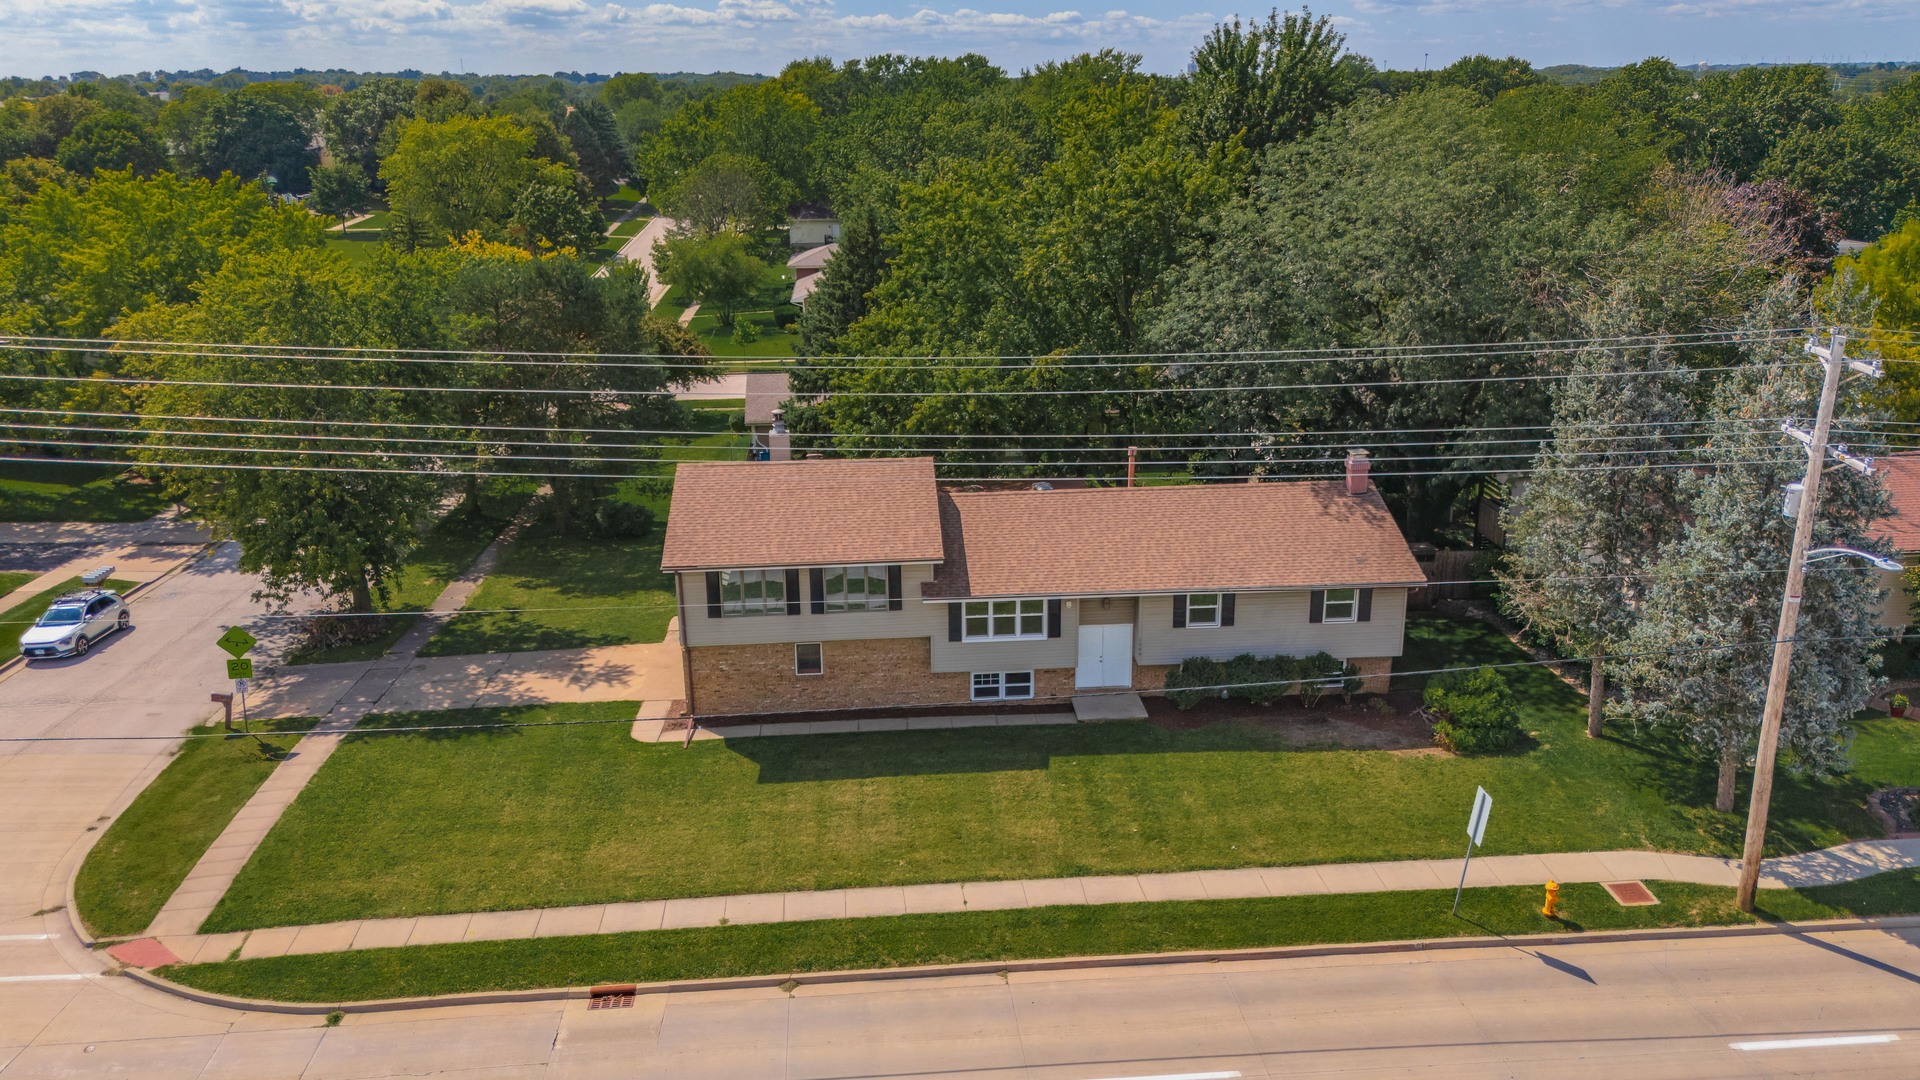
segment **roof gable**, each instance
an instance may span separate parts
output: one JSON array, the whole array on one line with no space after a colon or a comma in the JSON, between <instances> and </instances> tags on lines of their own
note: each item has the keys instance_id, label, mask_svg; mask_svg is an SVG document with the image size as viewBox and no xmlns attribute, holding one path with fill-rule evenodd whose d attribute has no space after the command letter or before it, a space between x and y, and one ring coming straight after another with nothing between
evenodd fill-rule
<instances>
[{"instance_id":1,"label":"roof gable","mask_svg":"<svg viewBox=\"0 0 1920 1080\"><path fill-rule=\"evenodd\" d=\"M943 554L932 458L879 458L772 462L684 462L677 467L661 563L667 571L738 568L817 566L862 563L937 562Z\"/></svg>"}]
</instances>

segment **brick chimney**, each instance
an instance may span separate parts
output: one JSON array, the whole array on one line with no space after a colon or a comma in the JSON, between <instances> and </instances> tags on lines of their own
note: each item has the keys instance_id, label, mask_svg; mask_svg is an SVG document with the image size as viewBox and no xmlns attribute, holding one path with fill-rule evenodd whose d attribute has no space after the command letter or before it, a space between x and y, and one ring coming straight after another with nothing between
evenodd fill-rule
<instances>
[{"instance_id":1,"label":"brick chimney","mask_svg":"<svg viewBox=\"0 0 1920 1080\"><path fill-rule=\"evenodd\" d=\"M1366 449L1351 449L1346 459L1346 490L1349 495L1364 495L1371 489L1370 474L1370 455Z\"/></svg>"}]
</instances>

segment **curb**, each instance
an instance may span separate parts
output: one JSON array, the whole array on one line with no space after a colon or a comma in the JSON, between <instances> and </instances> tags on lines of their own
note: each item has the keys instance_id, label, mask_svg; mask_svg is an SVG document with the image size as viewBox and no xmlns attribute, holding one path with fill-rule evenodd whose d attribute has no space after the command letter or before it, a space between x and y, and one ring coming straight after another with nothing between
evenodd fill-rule
<instances>
[{"instance_id":1,"label":"curb","mask_svg":"<svg viewBox=\"0 0 1920 1080\"><path fill-rule=\"evenodd\" d=\"M841 984L863 981L899 981L960 976L1238 962L1319 957L1674 940L1694 938L1733 938L1869 930L1920 928L1920 915L1707 927L1547 934L1512 937L1468 937L1187 952L1073 957L823 972L805 972L632 984L619 986L622 992L654 994ZM121 974L154 989L201 1004L243 1011L299 1015L335 1013L384 1013L434 1008L589 999L594 989L586 987L474 992L434 996L331 1003L299 1003L240 998L181 985L139 968L126 968Z\"/></svg>"}]
</instances>

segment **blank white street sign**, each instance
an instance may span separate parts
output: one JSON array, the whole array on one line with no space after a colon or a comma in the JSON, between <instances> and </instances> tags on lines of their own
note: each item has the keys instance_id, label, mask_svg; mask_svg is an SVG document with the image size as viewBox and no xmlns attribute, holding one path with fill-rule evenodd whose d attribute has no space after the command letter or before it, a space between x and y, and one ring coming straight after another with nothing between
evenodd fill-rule
<instances>
[{"instance_id":1,"label":"blank white street sign","mask_svg":"<svg viewBox=\"0 0 1920 1080\"><path fill-rule=\"evenodd\" d=\"M1481 846L1492 802L1491 797L1483 787L1476 787L1476 794L1466 832L1475 847Z\"/></svg>"}]
</instances>

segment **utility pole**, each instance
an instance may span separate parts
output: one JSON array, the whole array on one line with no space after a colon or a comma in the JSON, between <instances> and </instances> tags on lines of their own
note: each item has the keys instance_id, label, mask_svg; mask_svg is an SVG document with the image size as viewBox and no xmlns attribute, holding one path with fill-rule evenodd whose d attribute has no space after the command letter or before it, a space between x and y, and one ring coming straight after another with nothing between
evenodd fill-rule
<instances>
[{"instance_id":1,"label":"utility pole","mask_svg":"<svg viewBox=\"0 0 1920 1080\"><path fill-rule=\"evenodd\" d=\"M1821 481L1827 463L1829 434L1841 376L1848 366L1878 377L1879 363L1848 362L1844 355L1846 335L1835 329L1826 348L1810 342L1807 350L1824 362L1824 380L1813 432L1804 435L1788 426L1786 431L1808 445L1808 463L1798 508L1755 759L1753 782L1736 903L1742 911L1752 912L1755 903L1789 671L1802 597L1805 563L1817 509ZM1871 466L1841 451L1843 461L1866 472Z\"/></svg>"}]
</instances>

